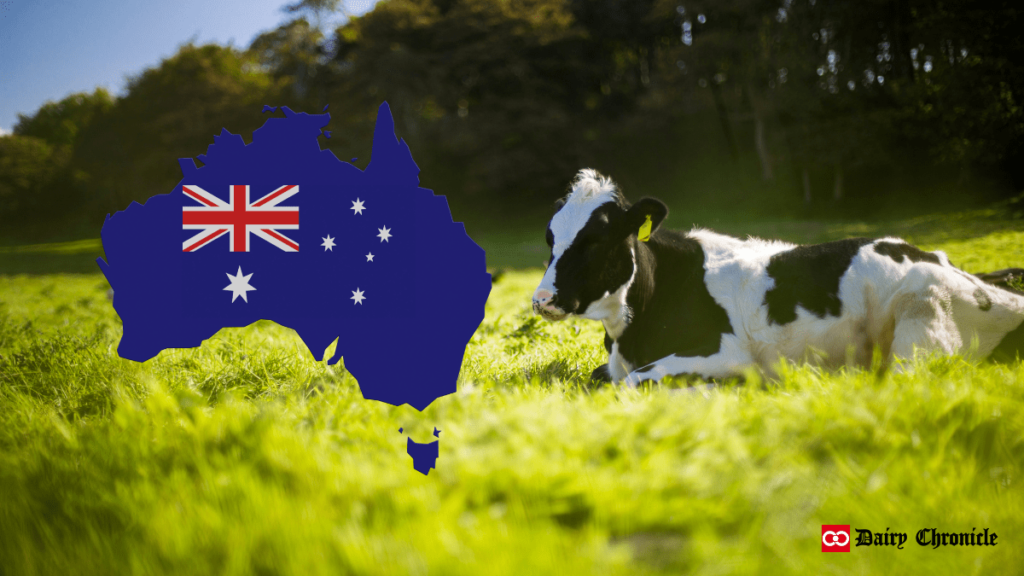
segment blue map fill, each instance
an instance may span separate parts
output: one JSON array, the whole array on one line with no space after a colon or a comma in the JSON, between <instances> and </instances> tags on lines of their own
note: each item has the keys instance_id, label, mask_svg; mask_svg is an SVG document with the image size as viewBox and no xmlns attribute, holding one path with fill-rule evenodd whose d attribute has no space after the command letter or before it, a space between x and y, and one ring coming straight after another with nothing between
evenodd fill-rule
<instances>
[{"instance_id":1,"label":"blue map fill","mask_svg":"<svg viewBox=\"0 0 1024 576\"><path fill-rule=\"evenodd\" d=\"M425 475L429 475L429 470L436 467L436 461L439 456L439 440L424 444L418 443L409 438L407 440L407 452L412 457L414 469Z\"/></svg>"},{"instance_id":2,"label":"blue map fill","mask_svg":"<svg viewBox=\"0 0 1024 576\"><path fill-rule=\"evenodd\" d=\"M363 171L341 160L317 142L331 115L298 113L282 106L285 117L269 117L247 146L241 136L223 131L200 159L205 165L198 168L191 159L178 160L184 177L169 194L159 195L106 218L101 234L106 258L97 261L114 291L114 306L124 325L119 356L142 363L168 348L195 348L223 327L242 327L264 318L296 331L317 361L335 339L339 341L331 365L344 356L346 369L355 377L365 398L424 410L434 399L454 392L466 345L484 317L484 305L492 287L483 250L469 238L462 223L453 223L446 198L419 187L419 171L406 144L396 137L389 106L384 102L378 112L370 164ZM251 203L286 185L298 185L298 191L278 207L298 207L298 229L279 229L275 233L298 245L298 251L286 251L255 234L248 234L248 251L231 251L232 241L227 233L188 253L183 247L202 230L183 229L183 210L204 206L183 192L183 186L197 187L227 204L236 185L249 185Z\"/></svg>"}]
</instances>

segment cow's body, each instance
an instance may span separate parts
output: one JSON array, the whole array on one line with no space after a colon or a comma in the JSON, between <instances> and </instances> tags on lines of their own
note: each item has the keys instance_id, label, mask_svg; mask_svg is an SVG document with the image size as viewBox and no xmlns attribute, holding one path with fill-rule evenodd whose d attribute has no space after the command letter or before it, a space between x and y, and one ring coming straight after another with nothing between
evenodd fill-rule
<instances>
[{"instance_id":1,"label":"cow's body","mask_svg":"<svg viewBox=\"0 0 1024 576\"><path fill-rule=\"evenodd\" d=\"M878 348L886 365L893 357L912 358L918 349L977 357L1014 358L1024 344L1024 296L996 285L1014 270L983 280L953 267L942 252L926 253L896 238L871 239L857 238L808 246L752 239L742 240L699 229L686 233L656 229L668 211L657 200L645 199L630 207L610 182L591 171L583 171L551 224L552 261L534 297L534 309L552 321L572 314L604 322L609 360L594 376L630 383L688 373L714 379L737 375L754 366L770 374L780 358L817 363L829 367L871 364L873 351ZM654 232L647 243L637 240L637 223L654 213Z\"/></svg>"}]
</instances>

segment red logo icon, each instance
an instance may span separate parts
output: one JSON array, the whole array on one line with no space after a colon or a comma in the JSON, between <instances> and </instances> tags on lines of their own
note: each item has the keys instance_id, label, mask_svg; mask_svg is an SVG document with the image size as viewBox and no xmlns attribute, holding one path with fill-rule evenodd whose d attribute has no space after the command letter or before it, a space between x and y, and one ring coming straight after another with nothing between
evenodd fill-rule
<instances>
[{"instance_id":1,"label":"red logo icon","mask_svg":"<svg viewBox=\"0 0 1024 576\"><path fill-rule=\"evenodd\" d=\"M850 525L822 525L822 535L821 539L822 545L822 552L850 552Z\"/></svg>"}]
</instances>

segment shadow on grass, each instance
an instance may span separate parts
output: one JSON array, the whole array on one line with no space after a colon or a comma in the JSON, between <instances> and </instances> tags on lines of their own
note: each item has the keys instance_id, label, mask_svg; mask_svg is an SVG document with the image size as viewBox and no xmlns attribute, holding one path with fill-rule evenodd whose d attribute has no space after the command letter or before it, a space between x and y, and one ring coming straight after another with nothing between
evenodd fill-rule
<instances>
[{"instance_id":1,"label":"shadow on grass","mask_svg":"<svg viewBox=\"0 0 1024 576\"><path fill-rule=\"evenodd\" d=\"M0 275L40 275L62 273L101 273L96 263L96 259L105 256L99 239L87 239L68 242L30 245L0 248Z\"/></svg>"}]
</instances>

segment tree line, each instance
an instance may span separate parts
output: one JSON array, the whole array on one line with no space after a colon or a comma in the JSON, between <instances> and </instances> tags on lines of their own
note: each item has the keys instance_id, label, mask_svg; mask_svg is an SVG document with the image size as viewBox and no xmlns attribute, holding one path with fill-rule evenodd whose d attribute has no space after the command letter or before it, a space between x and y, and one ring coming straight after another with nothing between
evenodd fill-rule
<instances>
[{"instance_id":1,"label":"tree line","mask_svg":"<svg viewBox=\"0 0 1024 576\"><path fill-rule=\"evenodd\" d=\"M199 156L223 128L250 138L264 103L317 113L329 103L334 137L321 144L365 166L376 108L385 99L391 105L399 134L408 141L422 170L423 184L445 194L459 211L501 214L530 211L561 195L571 175L584 164L612 172L632 196L657 193L682 206L729 210L742 206L759 214L836 213L909 203L935 205L943 190L947 198L992 199L1017 193L1024 181L1024 40L1020 34L1022 10L1013 2L881 0L380 0L372 11L331 28L323 23L346 8L341 0L305 0L285 7L293 17L243 48L185 45L173 56L133 77L120 97L99 89L45 104L31 116L20 116L13 135L0 138L0 222L47 225L68 220L98 225L106 213L170 189L180 177L174 158Z\"/></svg>"}]
</instances>

